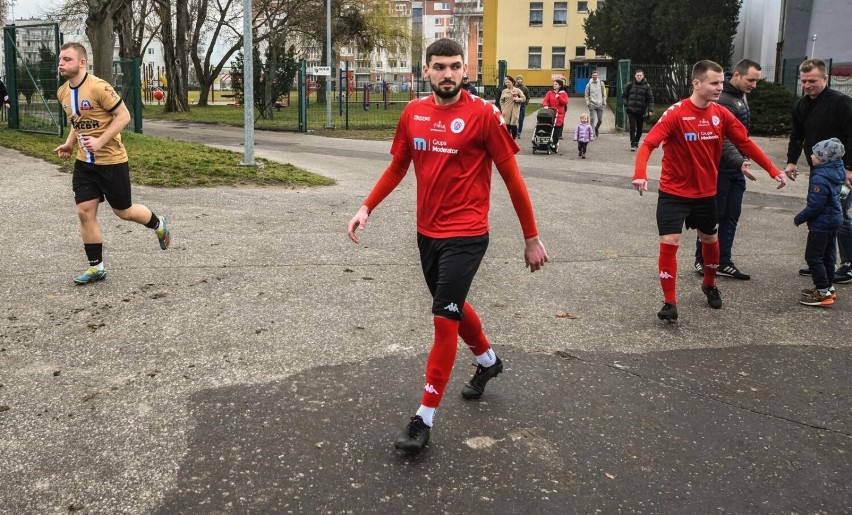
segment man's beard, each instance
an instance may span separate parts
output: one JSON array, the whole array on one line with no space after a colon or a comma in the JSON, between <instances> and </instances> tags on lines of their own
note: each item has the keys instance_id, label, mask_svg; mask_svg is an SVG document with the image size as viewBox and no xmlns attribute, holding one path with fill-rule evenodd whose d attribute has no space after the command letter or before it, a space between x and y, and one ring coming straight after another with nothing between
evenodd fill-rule
<instances>
[{"instance_id":1,"label":"man's beard","mask_svg":"<svg viewBox=\"0 0 852 515\"><path fill-rule=\"evenodd\" d=\"M433 91L438 97L445 99L449 99L454 97L460 92L461 88L461 84L455 85L453 89L449 90L449 91L441 89L441 85L443 85L443 83L436 86L435 84L430 82L430 84Z\"/></svg>"}]
</instances>

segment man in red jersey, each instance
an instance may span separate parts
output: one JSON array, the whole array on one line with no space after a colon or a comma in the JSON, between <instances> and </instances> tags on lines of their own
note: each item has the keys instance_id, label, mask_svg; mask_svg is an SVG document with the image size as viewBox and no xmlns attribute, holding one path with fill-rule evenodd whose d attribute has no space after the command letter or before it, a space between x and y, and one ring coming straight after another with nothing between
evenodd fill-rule
<instances>
[{"instance_id":1,"label":"man in red jersey","mask_svg":"<svg viewBox=\"0 0 852 515\"><path fill-rule=\"evenodd\" d=\"M786 177L771 162L757 145L749 139L746 128L730 111L716 103L723 88L724 79L722 67L715 62L703 60L694 65L692 71L693 94L670 107L648 134L637 155L632 183L641 195L647 188L647 163L652 151L660 145L664 145L656 218L660 237L659 274L665 302L658 314L659 319L674 322L678 317L676 294L677 260L676 256L683 226L696 229L701 242L705 270L702 288L710 307L720 309L723 303L715 281L720 255L717 231L718 227L716 201L718 165L720 160L724 138L729 139L742 153L769 173L779 184L778 189L786 185Z\"/></svg>"},{"instance_id":2,"label":"man in red jersey","mask_svg":"<svg viewBox=\"0 0 852 515\"><path fill-rule=\"evenodd\" d=\"M441 38L427 48L423 75L430 80L433 95L410 102L401 116L391 149L392 161L348 225L348 235L353 242L360 243L356 230L365 228L370 213L402 180L413 161L417 186L417 237L423 273L433 299L434 342L426 366L426 381L420 407L395 443L396 447L410 454L420 453L428 442L435 410L439 405L453 368L459 335L477 358L477 371L461 392L464 398L477 399L483 394L486 383L502 371L503 363L496 355L485 335L478 315L466 298L489 241L488 215L493 162L507 187L525 238L524 263L533 272L540 269L549 258L539 237L530 199L515 158L519 148L508 132L499 110L492 104L461 89L462 78L467 72L461 46L455 41Z\"/></svg>"}]
</instances>

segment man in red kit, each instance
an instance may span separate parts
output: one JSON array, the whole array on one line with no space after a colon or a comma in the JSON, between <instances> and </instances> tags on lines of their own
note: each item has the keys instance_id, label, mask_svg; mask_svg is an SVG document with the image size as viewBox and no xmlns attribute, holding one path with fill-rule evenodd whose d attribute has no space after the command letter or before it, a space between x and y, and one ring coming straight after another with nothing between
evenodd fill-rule
<instances>
[{"instance_id":1,"label":"man in red kit","mask_svg":"<svg viewBox=\"0 0 852 515\"><path fill-rule=\"evenodd\" d=\"M502 371L503 363L496 355L485 335L478 315L466 298L489 241L488 216L493 162L507 187L525 238L524 263L533 272L540 269L549 258L539 237L530 199L515 158L519 148L506 129L500 111L492 104L462 90L462 78L467 72L462 47L453 40L441 39L428 46L423 74L430 81L433 95L410 102L401 116L391 149L392 161L348 225L348 235L353 242L360 243L356 230L365 228L370 213L402 180L413 161L417 186L417 238L423 274L433 299L434 342L428 358L421 405L395 443L396 447L410 454L420 453L428 442L435 410L439 406L453 368L459 335L477 358L477 371L462 390L462 397L475 400L483 394L486 383Z\"/></svg>"},{"instance_id":2,"label":"man in red kit","mask_svg":"<svg viewBox=\"0 0 852 515\"><path fill-rule=\"evenodd\" d=\"M665 302L658 314L659 319L674 322L678 317L676 294L677 254L683 226L696 229L701 243L705 269L702 289L711 308L718 309L722 306L721 294L715 284L720 254L717 231L718 227L716 201L717 178L724 138L730 140L747 157L769 173L779 184L778 189L786 185L786 177L771 162L757 145L749 139L746 128L730 111L716 103L723 88L724 80L722 67L715 62L703 60L694 65L692 71L693 92L691 96L671 106L647 135L637 155L632 183L641 195L647 188L647 163L652 151L660 145L664 145L656 218L660 239L659 272Z\"/></svg>"}]
</instances>

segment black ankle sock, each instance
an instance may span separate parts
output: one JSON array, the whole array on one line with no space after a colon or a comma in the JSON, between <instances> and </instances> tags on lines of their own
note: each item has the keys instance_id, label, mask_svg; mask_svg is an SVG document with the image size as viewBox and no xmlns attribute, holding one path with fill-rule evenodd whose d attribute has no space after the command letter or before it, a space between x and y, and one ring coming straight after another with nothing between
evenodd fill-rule
<instances>
[{"instance_id":1,"label":"black ankle sock","mask_svg":"<svg viewBox=\"0 0 852 515\"><path fill-rule=\"evenodd\" d=\"M84 243L84 247L90 266L95 266L102 262L103 244L101 243Z\"/></svg>"},{"instance_id":2,"label":"black ankle sock","mask_svg":"<svg viewBox=\"0 0 852 515\"><path fill-rule=\"evenodd\" d=\"M159 225L159 218L152 210L151 219L144 225L147 227L151 229L157 229Z\"/></svg>"}]
</instances>

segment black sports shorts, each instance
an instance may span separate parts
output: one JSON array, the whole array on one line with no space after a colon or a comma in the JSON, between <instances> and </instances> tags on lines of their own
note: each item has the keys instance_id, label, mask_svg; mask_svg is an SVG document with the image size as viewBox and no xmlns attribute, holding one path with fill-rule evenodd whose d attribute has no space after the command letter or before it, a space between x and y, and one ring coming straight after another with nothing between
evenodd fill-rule
<instances>
[{"instance_id":1,"label":"black sports shorts","mask_svg":"<svg viewBox=\"0 0 852 515\"><path fill-rule=\"evenodd\" d=\"M77 159L74 166L72 184L76 204L96 199L102 202L105 198L112 208L120 210L128 209L132 205L130 180L129 176L130 170L128 162L113 164L92 164Z\"/></svg>"},{"instance_id":2,"label":"black sports shorts","mask_svg":"<svg viewBox=\"0 0 852 515\"><path fill-rule=\"evenodd\" d=\"M658 230L660 236L672 234L681 234L684 226L688 229L694 228L706 235L716 234L718 228L716 196L701 198L689 198L673 195L660 191L658 195L658 201L656 215Z\"/></svg>"},{"instance_id":3,"label":"black sports shorts","mask_svg":"<svg viewBox=\"0 0 852 515\"><path fill-rule=\"evenodd\" d=\"M489 241L489 234L471 237L431 238L418 233L417 237L422 269L428 287L433 299L432 310L433 314L460 321L465 301L474 277L485 254Z\"/></svg>"}]
</instances>

